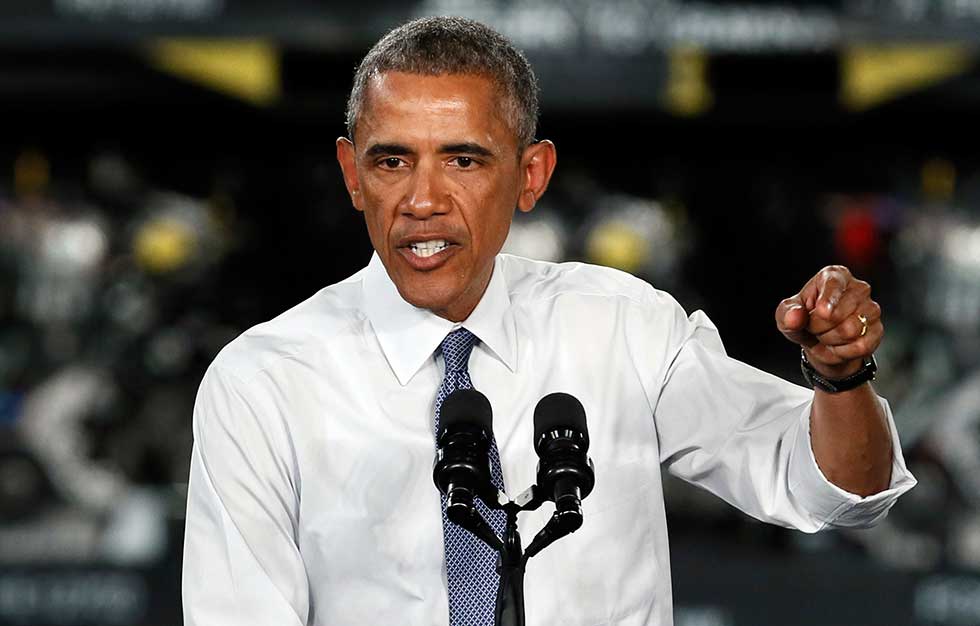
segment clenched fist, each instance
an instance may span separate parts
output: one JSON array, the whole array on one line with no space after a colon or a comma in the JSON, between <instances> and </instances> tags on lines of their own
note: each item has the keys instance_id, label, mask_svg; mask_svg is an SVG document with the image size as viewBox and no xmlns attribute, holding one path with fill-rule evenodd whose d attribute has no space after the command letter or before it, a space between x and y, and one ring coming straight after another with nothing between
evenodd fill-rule
<instances>
[{"instance_id":1,"label":"clenched fist","mask_svg":"<svg viewBox=\"0 0 980 626\"><path fill-rule=\"evenodd\" d=\"M870 297L871 289L869 283L855 278L847 267L835 265L825 267L806 283L799 293L780 302L775 312L775 319L778 329L791 341L803 347L811 364L819 373L830 378L844 378L860 369L865 358L870 356L881 342L884 332L881 320L881 307Z\"/></svg>"}]
</instances>

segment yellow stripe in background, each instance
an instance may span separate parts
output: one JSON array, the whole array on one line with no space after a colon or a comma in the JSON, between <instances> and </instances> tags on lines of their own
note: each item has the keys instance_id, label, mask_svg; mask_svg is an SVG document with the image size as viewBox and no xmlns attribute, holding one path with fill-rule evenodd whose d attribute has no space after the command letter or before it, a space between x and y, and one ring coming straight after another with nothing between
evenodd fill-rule
<instances>
[{"instance_id":1,"label":"yellow stripe in background","mask_svg":"<svg viewBox=\"0 0 980 626\"><path fill-rule=\"evenodd\" d=\"M968 71L974 65L977 54L972 47L960 44L926 44L920 45L891 44L870 46L854 46L843 49L841 60L841 76L840 101L846 108L857 111L869 109L894 99L937 84Z\"/></svg>"},{"instance_id":2,"label":"yellow stripe in background","mask_svg":"<svg viewBox=\"0 0 980 626\"><path fill-rule=\"evenodd\" d=\"M165 39L152 42L147 49L150 64L162 71L258 106L268 106L275 103L281 95L280 56L277 46L261 39Z\"/></svg>"}]
</instances>

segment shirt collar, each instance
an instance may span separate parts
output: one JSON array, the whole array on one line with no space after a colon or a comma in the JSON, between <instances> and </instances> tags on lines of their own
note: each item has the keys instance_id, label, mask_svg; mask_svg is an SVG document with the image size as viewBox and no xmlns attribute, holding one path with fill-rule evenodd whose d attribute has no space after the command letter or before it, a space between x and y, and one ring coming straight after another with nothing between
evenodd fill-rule
<instances>
[{"instance_id":1,"label":"shirt collar","mask_svg":"<svg viewBox=\"0 0 980 626\"><path fill-rule=\"evenodd\" d=\"M467 319L460 323L451 322L428 311L414 306L402 299L375 251L366 269L363 285L366 314L373 327L387 361L402 386L406 385L438 347L449 332L461 326L472 332L491 353L513 372L516 366L517 341L516 328L508 292L499 257L495 261L490 283L477 306Z\"/></svg>"}]
</instances>

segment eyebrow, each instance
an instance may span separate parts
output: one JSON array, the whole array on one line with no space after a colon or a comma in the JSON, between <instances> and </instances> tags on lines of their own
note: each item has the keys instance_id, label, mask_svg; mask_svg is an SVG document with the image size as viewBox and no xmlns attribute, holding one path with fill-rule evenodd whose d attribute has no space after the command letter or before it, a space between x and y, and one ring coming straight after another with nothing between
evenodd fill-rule
<instances>
[{"instance_id":1,"label":"eyebrow","mask_svg":"<svg viewBox=\"0 0 980 626\"><path fill-rule=\"evenodd\" d=\"M406 155L411 154L414 152L407 147L399 144L383 144L377 143L372 145L366 150L366 154L368 157L372 157L384 155Z\"/></svg>"},{"instance_id":2,"label":"eyebrow","mask_svg":"<svg viewBox=\"0 0 980 626\"><path fill-rule=\"evenodd\" d=\"M447 144L440 147L440 153L457 153L468 154L488 158L495 156L493 152L487 148L476 143L464 142L465 143Z\"/></svg>"},{"instance_id":3,"label":"eyebrow","mask_svg":"<svg viewBox=\"0 0 980 626\"><path fill-rule=\"evenodd\" d=\"M464 142L460 143L446 144L439 147L439 152L443 154L451 153L454 154L465 154L488 158L493 158L495 155L491 150L479 144L471 142ZM407 155L414 154L414 151L406 146L394 143L377 143L370 146L365 153L367 157L374 157L386 155Z\"/></svg>"}]
</instances>

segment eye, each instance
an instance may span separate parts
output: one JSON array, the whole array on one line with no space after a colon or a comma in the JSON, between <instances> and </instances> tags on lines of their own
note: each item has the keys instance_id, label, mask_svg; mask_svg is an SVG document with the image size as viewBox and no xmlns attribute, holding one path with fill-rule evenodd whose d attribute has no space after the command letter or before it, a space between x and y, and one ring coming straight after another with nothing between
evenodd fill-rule
<instances>
[{"instance_id":1,"label":"eye","mask_svg":"<svg viewBox=\"0 0 980 626\"><path fill-rule=\"evenodd\" d=\"M403 160L397 157L388 157L383 159L378 163L385 169L397 169L405 164Z\"/></svg>"},{"instance_id":2,"label":"eye","mask_svg":"<svg viewBox=\"0 0 980 626\"><path fill-rule=\"evenodd\" d=\"M470 168L474 163L473 159L471 157L463 156L459 156L454 159L455 163L459 168L464 169Z\"/></svg>"}]
</instances>

